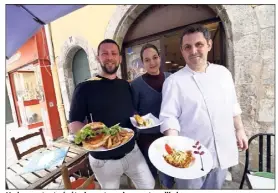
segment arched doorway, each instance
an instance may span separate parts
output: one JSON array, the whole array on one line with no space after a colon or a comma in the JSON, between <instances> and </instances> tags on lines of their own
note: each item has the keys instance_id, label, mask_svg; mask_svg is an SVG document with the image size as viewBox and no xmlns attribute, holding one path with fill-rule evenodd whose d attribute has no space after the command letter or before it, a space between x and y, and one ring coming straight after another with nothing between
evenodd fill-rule
<instances>
[{"instance_id":1,"label":"arched doorway","mask_svg":"<svg viewBox=\"0 0 278 193\"><path fill-rule=\"evenodd\" d=\"M114 37L122 46L123 62L121 68L123 78L131 81L143 72L143 66L140 59L140 51L142 46L147 43L152 43L156 45L160 51L162 60L162 70L174 73L185 65L179 47L180 36L182 35L183 30L187 25L199 23L207 26L211 33L212 38L214 42L212 51L209 53L208 60L211 62L220 64L226 66L225 34L222 22L213 9L206 5L153 5L149 6L143 5L138 5L138 7L131 8L125 12L131 17L124 17L125 19L121 23L122 27L118 27ZM134 20L132 22L127 20Z\"/></svg>"},{"instance_id":2,"label":"arched doorway","mask_svg":"<svg viewBox=\"0 0 278 193\"><path fill-rule=\"evenodd\" d=\"M72 69L74 84L76 87L79 83L83 82L91 77L89 66L89 62L88 61L86 52L82 49L79 49L74 56L72 64Z\"/></svg>"},{"instance_id":3,"label":"arched doorway","mask_svg":"<svg viewBox=\"0 0 278 193\"><path fill-rule=\"evenodd\" d=\"M89 78L93 77L97 74L99 70L98 67L99 67L98 63L95 58L96 58L95 52L93 48L89 45L88 41L80 37L70 36L64 43L61 49L61 55L59 56L58 69L61 92L62 96L67 119L69 118L70 104L71 99L74 91L75 85L74 77L73 72L73 62L74 58L79 50L81 53L80 52L77 56L80 54L82 58L82 54L83 56L83 60L86 53L86 58L88 62L88 67L86 73L89 73ZM87 76L86 74L85 78L80 78L80 80L85 80ZM79 66L77 63L76 64Z\"/></svg>"}]
</instances>

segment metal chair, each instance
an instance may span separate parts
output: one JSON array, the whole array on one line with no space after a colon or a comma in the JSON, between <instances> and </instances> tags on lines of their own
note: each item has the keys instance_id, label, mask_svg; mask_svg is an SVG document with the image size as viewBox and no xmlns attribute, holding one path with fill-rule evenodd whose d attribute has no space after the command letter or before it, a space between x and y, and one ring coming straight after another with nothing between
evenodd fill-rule
<instances>
[{"instance_id":1,"label":"metal chair","mask_svg":"<svg viewBox=\"0 0 278 193\"><path fill-rule=\"evenodd\" d=\"M253 188L252 184L252 180L250 178L251 176L253 180L253 176L259 176L257 175L253 175L259 172L264 172L264 167L262 166L266 166L266 173L267 171L270 175L271 169L271 141L275 136L275 134L269 133L260 133L251 137L248 141L249 150L248 148L246 151L245 158L246 156L245 162L245 166L243 175L241 183L239 188L242 189L244 184L245 180L247 181L247 185L249 189L252 189ZM258 139L259 150L258 154L259 158L259 161L258 166L259 164L258 170L250 170L249 167L249 151L251 142L258 138L259 140ZM266 147L266 163L263 162L264 152L264 147ZM264 138L266 138L266 144L262 143L264 142ZM260 173L262 178L266 176L262 175L264 173Z\"/></svg>"}]
</instances>

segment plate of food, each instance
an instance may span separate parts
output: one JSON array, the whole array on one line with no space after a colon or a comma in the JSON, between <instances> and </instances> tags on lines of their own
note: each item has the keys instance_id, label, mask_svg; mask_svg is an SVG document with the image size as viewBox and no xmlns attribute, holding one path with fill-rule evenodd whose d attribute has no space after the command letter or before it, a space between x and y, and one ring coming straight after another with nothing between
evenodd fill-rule
<instances>
[{"instance_id":1,"label":"plate of food","mask_svg":"<svg viewBox=\"0 0 278 193\"><path fill-rule=\"evenodd\" d=\"M119 147L131 140L134 136L134 132L132 129L124 128L120 127L119 124L117 124L109 128L103 123L101 122L94 122L86 125L78 132L76 134L74 138L74 140L75 144L84 146L83 147L83 148L89 151L106 151L114 149Z\"/></svg>"},{"instance_id":2,"label":"plate of food","mask_svg":"<svg viewBox=\"0 0 278 193\"><path fill-rule=\"evenodd\" d=\"M181 179L194 179L199 178L205 175L212 169L213 165L213 161L212 156L208 149L199 142L189 138L181 136L164 136L154 141L151 145L148 152L150 160L155 167L162 172L170 176Z\"/></svg>"},{"instance_id":3,"label":"plate of food","mask_svg":"<svg viewBox=\"0 0 278 193\"><path fill-rule=\"evenodd\" d=\"M142 116L141 116L137 114L132 117L130 117L131 122L133 125L135 127L141 130L153 128L158 126L162 124L162 122L160 120L150 113L149 114Z\"/></svg>"}]
</instances>

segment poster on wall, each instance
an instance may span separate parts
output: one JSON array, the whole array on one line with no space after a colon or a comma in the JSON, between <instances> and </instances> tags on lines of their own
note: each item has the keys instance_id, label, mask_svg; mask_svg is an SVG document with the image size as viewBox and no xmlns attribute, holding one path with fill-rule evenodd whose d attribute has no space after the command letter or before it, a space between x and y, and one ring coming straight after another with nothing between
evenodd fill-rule
<instances>
[{"instance_id":1,"label":"poster on wall","mask_svg":"<svg viewBox=\"0 0 278 193\"><path fill-rule=\"evenodd\" d=\"M134 58L136 59L132 60L130 66L129 64L128 73L128 79L131 80L135 79L141 75L145 73L145 70L142 62L140 58Z\"/></svg>"},{"instance_id":2,"label":"poster on wall","mask_svg":"<svg viewBox=\"0 0 278 193\"><path fill-rule=\"evenodd\" d=\"M128 80L131 81L135 79L145 73L146 73L146 71L144 67L144 65L140 57L140 53L142 48L146 43L149 43L154 44L160 51L160 42L159 40L155 40L157 41L147 42L144 44L136 45L125 49L125 53L126 59Z\"/></svg>"}]
</instances>

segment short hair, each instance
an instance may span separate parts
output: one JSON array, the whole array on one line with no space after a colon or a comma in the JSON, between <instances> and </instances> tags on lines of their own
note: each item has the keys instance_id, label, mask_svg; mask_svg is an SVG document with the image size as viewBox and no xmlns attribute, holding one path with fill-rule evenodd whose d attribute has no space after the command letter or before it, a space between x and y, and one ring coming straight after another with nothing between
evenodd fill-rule
<instances>
[{"instance_id":1,"label":"short hair","mask_svg":"<svg viewBox=\"0 0 278 193\"><path fill-rule=\"evenodd\" d=\"M192 34L198 32L202 33L207 41L209 41L211 38L210 32L209 32L208 28L202 25L198 24L193 24L195 25L190 25L185 28L183 33L180 39L180 47L182 47L183 38L185 35Z\"/></svg>"},{"instance_id":2,"label":"short hair","mask_svg":"<svg viewBox=\"0 0 278 193\"><path fill-rule=\"evenodd\" d=\"M160 54L157 47L154 45L149 43L147 44L146 44L141 48L140 55L142 62L143 60L143 53L146 49L151 48L153 48L157 53L159 57L160 55Z\"/></svg>"},{"instance_id":3,"label":"short hair","mask_svg":"<svg viewBox=\"0 0 278 193\"><path fill-rule=\"evenodd\" d=\"M97 55L99 55L100 47L101 45L107 43L111 43L116 45L119 51L120 54L120 47L119 46L114 40L110 39L104 39L104 40L100 42L98 46Z\"/></svg>"}]
</instances>

